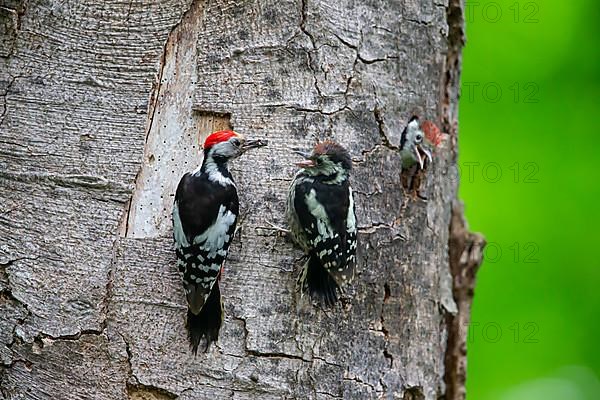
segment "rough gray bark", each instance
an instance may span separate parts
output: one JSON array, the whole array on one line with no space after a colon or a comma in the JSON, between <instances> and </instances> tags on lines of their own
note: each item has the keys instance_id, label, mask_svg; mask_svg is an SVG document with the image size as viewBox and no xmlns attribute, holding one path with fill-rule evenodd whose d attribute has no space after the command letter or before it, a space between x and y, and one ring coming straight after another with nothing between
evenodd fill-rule
<instances>
[{"instance_id":1,"label":"rough gray bark","mask_svg":"<svg viewBox=\"0 0 600 400\"><path fill-rule=\"evenodd\" d=\"M166 0L158 3L103 1L8 1L0 7L0 350L2 362L1 394L6 398L67 399L315 398L456 399L464 398L464 342L473 282L484 241L465 230L458 210L452 218L457 189L456 150L458 80L463 39L461 2L313 0L282 1ZM184 326L185 300L175 268L168 214L178 177L200 161L198 144L211 130L230 126L249 136L267 138L271 144L236 161L233 169L245 214L227 263L222 288L227 309L218 347L195 358L189 352ZM355 159L354 185L360 231L358 275L343 304L329 313L312 307L294 293L299 250L264 228L266 221L283 224L284 197L293 173L290 148L311 148L315 137L336 139L350 149ZM429 201L415 200L401 189L398 144L403 125L414 112L438 121L451 138L438 152L422 189Z\"/></svg>"}]
</instances>

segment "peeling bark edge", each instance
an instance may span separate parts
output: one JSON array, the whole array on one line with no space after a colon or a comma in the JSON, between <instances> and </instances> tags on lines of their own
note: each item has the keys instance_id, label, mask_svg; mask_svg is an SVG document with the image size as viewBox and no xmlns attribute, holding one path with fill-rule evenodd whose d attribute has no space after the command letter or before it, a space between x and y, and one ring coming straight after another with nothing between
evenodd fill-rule
<instances>
[{"instance_id":1,"label":"peeling bark edge","mask_svg":"<svg viewBox=\"0 0 600 400\"><path fill-rule=\"evenodd\" d=\"M453 279L453 294L459 312L455 315L448 314L446 318L448 333L447 347L445 359L445 377L446 391L443 397L446 400L464 400L466 396L467 339L471 308L477 272L483 260L483 252L486 242L481 234L469 232L464 215L464 207L460 201L456 201L453 207L450 227L449 248L449 259L451 272Z\"/></svg>"},{"instance_id":2,"label":"peeling bark edge","mask_svg":"<svg viewBox=\"0 0 600 400\"><path fill-rule=\"evenodd\" d=\"M453 283L453 296L459 312L446 315L447 332L447 345L445 359L445 371L444 375L445 391L440 398L446 400L462 400L466 398L467 349L466 345L471 308L477 272L482 262L484 248L486 243L483 235L469 232L464 215L463 204L457 199L453 205L450 227L449 244L449 265ZM458 101L460 93L460 77L462 58L462 49L465 44L464 13L464 0L449 0L447 11L448 35L448 46L444 71L442 75L441 112L442 119L441 123L442 129L450 135L454 163L458 163Z\"/></svg>"},{"instance_id":3,"label":"peeling bark edge","mask_svg":"<svg viewBox=\"0 0 600 400\"><path fill-rule=\"evenodd\" d=\"M205 0L192 0L188 7L182 15L178 22L170 30L163 45L162 51L158 60L157 71L154 84L149 92L149 97L145 133L143 157L140 163L140 167L136 175L134 187L129 200L124 209L118 229L118 236L123 237L129 236L129 225L136 194L141 185L141 180L145 162L148 152L148 140L153 127L156 111L160 106L159 102L162 86L163 88L163 75L167 61L167 57L170 47L172 48L177 36L178 31L185 21L193 17L194 13L202 10Z\"/></svg>"},{"instance_id":4,"label":"peeling bark edge","mask_svg":"<svg viewBox=\"0 0 600 400\"><path fill-rule=\"evenodd\" d=\"M205 25L203 19L205 0L194 0L167 37L159 63L158 82L153 86L154 92L151 96L153 102L148 111L146 133L141 167L136 177L135 187L127 209L127 216L121 221L120 232L122 236L133 238L154 238L164 236L170 233L172 200L180 177L198 166L202 155L201 148L204 141L209 134L215 131L232 128L230 110L210 110L194 108L193 95L199 79L196 68L197 61L202 51L198 49L198 38L202 33Z\"/></svg>"},{"instance_id":5,"label":"peeling bark edge","mask_svg":"<svg viewBox=\"0 0 600 400\"><path fill-rule=\"evenodd\" d=\"M449 0L447 11L448 37L448 45L444 71L442 75L441 111L440 115L442 116L441 124L442 130L450 135L451 139L451 148L453 152L453 162L457 162L458 156L458 103L460 88L460 76L462 60L462 49L465 44L464 13L464 0Z\"/></svg>"}]
</instances>

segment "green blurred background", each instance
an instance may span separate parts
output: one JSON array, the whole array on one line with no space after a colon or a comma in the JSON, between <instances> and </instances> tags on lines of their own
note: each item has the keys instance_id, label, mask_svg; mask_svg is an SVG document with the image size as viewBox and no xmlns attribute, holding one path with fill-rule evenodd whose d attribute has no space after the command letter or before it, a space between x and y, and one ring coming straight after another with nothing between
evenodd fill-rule
<instances>
[{"instance_id":1,"label":"green blurred background","mask_svg":"<svg viewBox=\"0 0 600 400\"><path fill-rule=\"evenodd\" d=\"M600 264L596 255L600 249L600 51L600 4L597 0L561 1L467 1L467 44L464 52L460 114L460 138L461 196L466 204L466 213L472 230L483 232L490 244L478 277L468 343L468 400L598 400L600 396Z\"/></svg>"}]
</instances>

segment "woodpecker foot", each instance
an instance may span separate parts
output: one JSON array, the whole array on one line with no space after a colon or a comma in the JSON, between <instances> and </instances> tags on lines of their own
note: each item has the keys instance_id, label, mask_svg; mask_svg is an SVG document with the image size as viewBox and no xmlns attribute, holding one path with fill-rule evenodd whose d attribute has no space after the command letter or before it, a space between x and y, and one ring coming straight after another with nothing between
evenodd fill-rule
<instances>
[{"instance_id":1,"label":"woodpecker foot","mask_svg":"<svg viewBox=\"0 0 600 400\"><path fill-rule=\"evenodd\" d=\"M274 224L269 221L265 221L265 223L269 226L257 226L256 229L259 229L272 232L271 235L273 235L286 236L290 234L289 230L278 226Z\"/></svg>"},{"instance_id":2,"label":"woodpecker foot","mask_svg":"<svg viewBox=\"0 0 600 400\"><path fill-rule=\"evenodd\" d=\"M296 290L300 292L302 298L304 293L303 286L303 282L305 278L306 271L303 267L305 263L308 259L310 256L307 254L303 254L303 255L299 257L294 259L293 263L294 267L300 265L300 272L296 280Z\"/></svg>"},{"instance_id":3,"label":"woodpecker foot","mask_svg":"<svg viewBox=\"0 0 600 400\"><path fill-rule=\"evenodd\" d=\"M242 213L238 219L238 222L234 231L233 237L237 237L238 235L238 231L241 231L244 224L246 218L248 214L248 211Z\"/></svg>"},{"instance_id":4,"label":"woodpecker foot","mask_svg":"<svg viewBox=\"0 0 600 400\"><path fill-rule=\"evenodd\" d=\"M417 188L415 191L414 189L412 193L413 201L415 201L418 199L423 200L421 201L427 202L428 198L424 195L422 195L420 191Z\"/></svg>"},{"instance_id":5,"label":"woodpecker foot","mask_svg":"<svg viewBox=\"0 0 600 400\"><path fill-rule=\"evenodd\" d=\"M294 261L295 265L297 263L301 263L303 264L309 257L309 255L307 254L303 254L302 256L295 259Z\"/></svg>"},{"instance_id":6,"label":"woodpecker foot","mask_svg":"<svg viewBox=\"0 0 600 400\"><path fill-rule=\"evenodd\" d=\"M401 182L403 187L408 193L411 197L414 202L418 199L423 201L427 201L428 199L425 195L421 194L421 188L425 179L426 173L426 169L419 169L418 166L414 166L406 170L402 171L401 178Z\"/></svg>"}]
</instances>

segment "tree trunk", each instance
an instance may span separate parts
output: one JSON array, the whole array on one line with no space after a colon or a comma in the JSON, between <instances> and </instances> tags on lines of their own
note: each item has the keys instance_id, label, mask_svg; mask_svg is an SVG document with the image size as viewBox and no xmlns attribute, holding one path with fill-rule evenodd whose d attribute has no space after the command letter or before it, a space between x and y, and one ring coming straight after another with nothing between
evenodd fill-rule
<instances>
[{"instance_id":1,"label":"tree trunk","mask_svg":"<svg viewBox=\"0 0 600 400\"><path fill-rule=\"evenodd\" d=\"M154 3L106 1L7 0L0 9L0 298L1 391L4 398L67 399L226 399L332 399L464 399L464 345L475 273L481 259L482 239L467 232L457 203L457 102L463 29L462 2L318 0L277 1L169 0ZM242 216L222 281L226 314L218 346L196 357L190 353L184 328L185 298L175 266L169 218L174 190L180 176L200 163L199 143L213 130L229 126L250 137L269 139L270 145L237 159L232 169L240 193ZM291 148L311 149L315 137L338 140L352 152L356 166L352 177L360 229L357 277L341 305L327 312L311 306L294 291L301 251L265 227L268 222L284 225L284 201L294 170ZM401 188L399 142L403 126L414 112L437 121L451 138L438 150L421 189L428 201L413 198Z\"/></svg>"}]
</instances>

